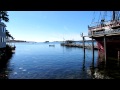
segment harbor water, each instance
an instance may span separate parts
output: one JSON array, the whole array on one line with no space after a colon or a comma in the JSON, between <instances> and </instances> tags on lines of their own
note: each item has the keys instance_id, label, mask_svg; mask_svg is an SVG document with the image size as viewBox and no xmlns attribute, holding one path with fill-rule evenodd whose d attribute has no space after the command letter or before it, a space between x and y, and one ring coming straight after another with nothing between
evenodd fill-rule
<instances>
[{"instance_id":1,"label":"harbor water","mask_svg":"<svg viewBox=\"0 0 120 90\"><path fill-rule=\"evenodd\" d=\"M1 78L12 79L94 79L95 77L95 73L92 73L92 71L91 66L92 68L93 64L92 50L86 49L85 52L85 54L83 48L67 47L65 47L61 46L59 42L49 43L44 43L40 42L42 43L15 43L16 48L15 52L10 59L7 64L6 68L3 68L0 72L0 76ZM95 50L94 61L94 67L97 67L98 63L98 54L97 50ZM50 45L52 46L49 46Z\"/></svg>"}]
</instances>

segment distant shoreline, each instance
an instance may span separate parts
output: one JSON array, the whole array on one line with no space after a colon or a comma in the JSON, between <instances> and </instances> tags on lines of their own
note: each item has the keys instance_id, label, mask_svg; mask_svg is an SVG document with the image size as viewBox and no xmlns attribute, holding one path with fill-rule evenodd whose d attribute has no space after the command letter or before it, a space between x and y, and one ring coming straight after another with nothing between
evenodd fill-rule
<instances>
[{"instance_id":1,"label":"distant shoreline","mask_svg":"<svg viewBox=\"0 0 120 90\"><path fill-rule=\"evenodd\" d=\"M20 42L33 43L37 43L34 41L30 41L18 40L12 40L8 41L8 43L12 42L10 43L14 42L12 43L16 42ZM75 42L82 42L82 40L78 40L80 41L76 40L77 41L72 40ZM85 40L85 42L92 42L92 40ZM44 43L51 43L49 41L45 41ZM55 42L65 42L63 41L52 41ZM95 39L94 41L96 42Z\"/></svg>"},{"instance_id":2,"label":"distant shoreline","mask_svg":"<svg viewBox=\"0 0 120 90\"><path fill-rule=\"evenodd\" d=\"M9 41L7 42L26 42L28 41L18 40L11 40Z\"/></svg>"}]
</instances>

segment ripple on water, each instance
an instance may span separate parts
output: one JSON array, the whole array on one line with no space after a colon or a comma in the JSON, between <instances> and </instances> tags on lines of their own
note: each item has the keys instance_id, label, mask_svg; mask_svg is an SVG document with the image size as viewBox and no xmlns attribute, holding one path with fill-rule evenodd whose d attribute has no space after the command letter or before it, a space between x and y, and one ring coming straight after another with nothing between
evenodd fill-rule
<instances>
[{"instance_id":1,"label":"ripple on water","mask_svg":"<svg viewBox=\"0 0 120 90\"><path fill-rule=\"evenodd\" d=\"M20 67L19 70L20 68L20 70L24 68Z\"/></svg>"},{"instance_id":2,"label":"ripple on water","mask_svg":"<svg viewBox=\"0 0 120 90\"><path fill-rule=\"evenodd\" d=\"M26 71L26 69L25 69L21 71Z\"/></svg>"},{"instance_id":3,"label":"ripple on water","mask_svg":"<svg viewBox=\"0 0 120 90\"><path fill-rule=\"evenodd\" d=\"M84 73L85 72L81 71L83 63L83 54L82 49L72 48L64 48L64 52L63 50L63 46L62 48L59 44L55 45L55 48L49 48L49 44L38 44L38 46L35 45L37 44L25 44L21 43L23 44L18 44L18 49L17 47L15 55L12 59L10 63L10 67L12 70L12 71L8 76L9 78L20 79L70 79L83 78ZM88 59L86 56L86 61L85 65L91 63L91 53L90 56L88 52L87 51L88 55ZM87 68L90 66L88 65L85 67ZM12 66L13 65L15 66Z\"/></svg>"},{"instance_id":4,"label":"ripple on water","mask_svg":"<svg viewBox=\"0 0 120 90\"><path fill-rule=\"evenodd\" d=\"M33 61L35 63L38 61Z\"/></svg>"},{"instance_id":5,"label":"ripple on water","mask_svg":"<svg viewBox=\"0 0 120 90\"><path fill-rule=\"evenodd\" d=\"M33 59L37 59L37 57L32 57Z\"/></svg>"},{"instance_id":6,"label":"ripple on water","mask_svg":"<svg viewBox=\"0 0 120 90\"><path fill-rule=\"evenodd\" d=\"M12 73L15 75L18 73L16 72Z\"/></svg>"},{"instance_id":7,"label":"ripple on water","mask_svg":"<svg viewBox=\"0 0 120 90\"><path fill-rule=\"evenodd\" d=\"M29 74L30 74L30 72L26 72Z\"/></svg>"}]
</instances>

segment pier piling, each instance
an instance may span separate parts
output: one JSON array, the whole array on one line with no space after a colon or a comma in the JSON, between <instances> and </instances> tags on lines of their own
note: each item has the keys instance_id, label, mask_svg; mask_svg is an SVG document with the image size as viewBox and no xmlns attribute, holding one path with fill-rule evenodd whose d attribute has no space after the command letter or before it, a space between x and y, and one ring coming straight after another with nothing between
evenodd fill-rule
<instances>
[{"instance_id":1,"label":"pier piling","mask_svg":"<svg viewBox=\"0 0 120 90\"><path fill-rule=\"evenodd\" d=\"M118 51L118 61L120 58L120 51Z\"/></svg>"},{"instance_id":2,"label":"pier piling","mask_svg":"<svg viewBox=\"0 0 120 90\"><path fill-rule=\"evenodd\" d=\"M120 51L118 49L118 65L119 67L120 59Z\"/></svg>"},{"instance_id":3,"label":"pier piling","mask_svg":"<svg viewBox=\"0 0 120 90\"><path fill-rule=\"evenodd\" d=\"M85 37L83 36L82 35L83 39L83 48L85 54Z\"/></svg>"},{"instance_id":4,"label":"pier piling","mask_svg":"<svg viewBox=\"0 0 120 90\"><path fill-rule=\"evenodd\" d=\"M93 60L92 64L94 67L94 41L92 36L92 56Z\"/></svg>"},{"instance_id":5,"label":"pier piling","mask_svg":"<svg viewBox=\"0 0 120 90\"><path fill-rule=\"evenodd\" d=\"M104 35L104 52L105 62L105 66L106 64L107 57L106 46L106 35Z\"/></svg>"}]
</instances>

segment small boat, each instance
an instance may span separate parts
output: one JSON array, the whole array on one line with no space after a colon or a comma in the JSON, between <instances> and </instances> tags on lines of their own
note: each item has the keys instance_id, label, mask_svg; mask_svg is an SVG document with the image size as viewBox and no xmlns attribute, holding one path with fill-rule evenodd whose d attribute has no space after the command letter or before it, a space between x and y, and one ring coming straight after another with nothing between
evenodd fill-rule
<instances>
[{"instance_id":1,"label":"small boat","mask_svg":"<svg viewBox=\"0 0 120 90\"><path fill-rule=\"evenodd\" d=\"M49 47L55 47L55 45L49 45Z\"/></svg>"}]
</instances>

